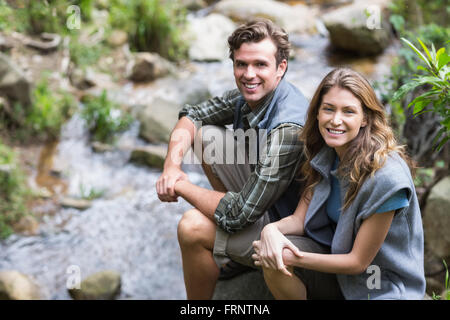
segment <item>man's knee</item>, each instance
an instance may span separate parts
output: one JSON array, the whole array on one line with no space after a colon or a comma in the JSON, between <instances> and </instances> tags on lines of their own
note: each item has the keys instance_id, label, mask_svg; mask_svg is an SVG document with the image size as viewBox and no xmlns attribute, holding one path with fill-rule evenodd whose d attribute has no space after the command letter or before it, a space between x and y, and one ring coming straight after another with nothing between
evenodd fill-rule
<instances>
[{"instance_id":1,"label":"man's knee","mask_svg":"<svg viewBox=\"0 0 450 320\"><path fill-rule=\"evenodd\" d=\"M205 244L205 242L210 242L208 237L211 232L211 228L213 227L213 223L205 216L201 212L196 209L192 209L185 212L183 216L179 222L177 231L178 239L180 246L190 246L200 244Z\"/></svg>"},{"instance_id":2,"label":"man's knee","mask_svg":"<svg viewBox=\"0 0 450 320\"><path fill-rule=\"evenodd\" d=\"M287 277L287 275L282 272L282 271L270 268L268 268L262 267L264 278L266 282L276 282ZM291 266L286 266L287 269L292 275L294 271L294 268Z\"/></svg>"}]
</instances>

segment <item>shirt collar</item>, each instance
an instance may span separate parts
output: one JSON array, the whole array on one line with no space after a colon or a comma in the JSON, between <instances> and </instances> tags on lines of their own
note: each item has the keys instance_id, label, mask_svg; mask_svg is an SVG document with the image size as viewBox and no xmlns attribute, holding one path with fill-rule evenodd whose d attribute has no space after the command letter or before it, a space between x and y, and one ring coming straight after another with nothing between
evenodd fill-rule
<instances>
[{"instance_id":1,"label":"shirt collar","mask_svg":"<svg viewBox=\"0 0 450 320\"><path fill-rule=\"evenodd\" d=\"M275 90L273 90L265 96L262 102L253 110L250 108L247 102L244 104L241 110L242 111L243 119L246 119L250 128L255 128L264 117L267 110L271 102L275 92Z\"/></svg>"}]
</instances>

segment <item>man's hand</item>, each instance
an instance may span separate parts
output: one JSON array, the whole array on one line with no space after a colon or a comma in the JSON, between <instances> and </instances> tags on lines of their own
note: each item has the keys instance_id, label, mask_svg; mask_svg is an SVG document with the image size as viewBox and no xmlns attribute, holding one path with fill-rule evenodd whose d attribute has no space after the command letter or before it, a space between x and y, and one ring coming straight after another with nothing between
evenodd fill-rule
<instances>
[{"instance_id":1,"label":"man's hand","mask_svg":"<svg viewBox=\"0 0 450 320\"><path fill-rule=\"evenodd\" d=\"M161 175L158 179L156 183L156 188L159 199L164 202L177 202L178 197L175 192L174 187L176 182L180 180L188 180L188 176L180 168L174 167L170 167L172 168L165 169Z\"/></svg>"}]
</instances>

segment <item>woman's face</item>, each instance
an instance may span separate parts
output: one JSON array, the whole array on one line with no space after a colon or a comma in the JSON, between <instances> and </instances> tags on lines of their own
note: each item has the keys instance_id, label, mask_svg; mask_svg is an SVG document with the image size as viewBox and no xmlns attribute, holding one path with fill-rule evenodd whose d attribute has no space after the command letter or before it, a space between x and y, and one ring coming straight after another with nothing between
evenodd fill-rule
<instances>
[{"instance_id":1,"label":"woman's face","mask_svg":"<svg viewBox=\"0 0 450 320\"><path fill-rule=\"evenodd\" d=\"M322 100L317 117L319 130L323 138L327 145L335 149L338 155L342 160L349 143L358 135L360 128L366 126L366 121L360 100L352 94L349 90L336 87L332 87L322 98Z\"/></svg>"}]
</instances>

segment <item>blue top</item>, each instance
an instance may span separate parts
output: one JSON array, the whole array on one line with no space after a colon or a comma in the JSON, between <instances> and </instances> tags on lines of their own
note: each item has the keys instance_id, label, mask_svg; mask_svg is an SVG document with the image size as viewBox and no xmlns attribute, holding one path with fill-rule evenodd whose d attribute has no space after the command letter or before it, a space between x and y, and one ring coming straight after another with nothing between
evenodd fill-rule
<instances>
[{"instance_id":1,"label":"blue top","mask_svg":"<svg viewBox=\"0 0 450 320\"><path fill-rule=\"evenodd\" d=\"M332 175L331 176L331 189L330 194L327 200L326 207L327 215L333 222L337 223L339 219L341 212L341 190L339 182L339 179ZM401 189L394 194L379 207L374 213L380 213L387 212L400 209L408 206L408 202L407 193L405 189ZM339 164L339 159L337 155L331 169L336 170Z\"/></svg>"}]
</instances>

